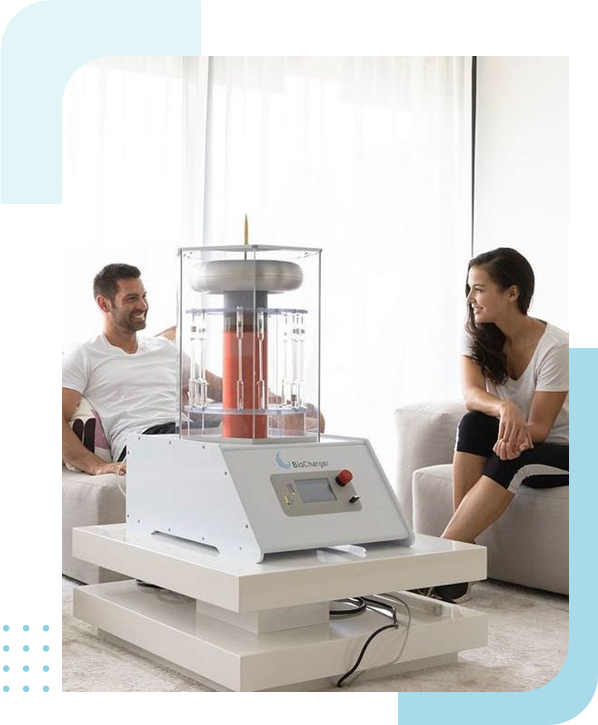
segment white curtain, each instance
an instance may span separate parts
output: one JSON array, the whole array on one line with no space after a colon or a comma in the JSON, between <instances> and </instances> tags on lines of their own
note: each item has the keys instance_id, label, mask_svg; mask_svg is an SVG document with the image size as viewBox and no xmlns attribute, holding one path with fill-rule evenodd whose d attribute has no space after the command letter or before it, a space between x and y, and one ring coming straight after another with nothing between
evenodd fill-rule
<instances>
[{"instance_id":1,"label":"white curtain","mask_svg":"<svg viewBox=\"0 0 598 725\"><path fill-rule=\"evenodd\" d=\"M155 333L175 323L176 249L184 244L201 244L203 225L205 136L208 58L158 57L111 57L92 61L77 71L68 84L63 99L63 202L65 226L63 249L63 346L96 335L101 322L92 297L92 279L106 263L125 262L140 267L149 295L151 313L148 319L148 333Z\"/></svg>"},{"instance_id":2,"label":"white curtain","mask_svg":"<svg viewBox=\"0 0 598 725\"><path fill-rule=\"evenodd\" d=\"M206 187L205 244L241 243L244 213L250 216L250 242L323 247L322 354L322 405L329 433L370 437L388 474L394 471L394 411L398 405L418 399L459 397L458 361L464 313L464 287L471 240L471 57L239 58L211 58Z\"/></svg>"},{"instance_id":3,"label":"white curtain","mask_svg":"<svg viewBox=\"0 0 598 725\"><path fill-rule=\"evenodd\" d=\"M103 58L79 69L65 91L63 110L63 166L65 211L63 345L94 335L101 323L91 295L91 278L106 262L123 261L140 266L151 299L150 334L174 323L176 248L182 245L241 243L244 213L249 214L251 243L323 246L322 405L328 432L370 437L389 475L394 471L394 409L414 399L451 398L459 396L458 363L464 308L465 269L470 249L471 151L471 57L292 58Z\"/></svg>"}]
</instances>

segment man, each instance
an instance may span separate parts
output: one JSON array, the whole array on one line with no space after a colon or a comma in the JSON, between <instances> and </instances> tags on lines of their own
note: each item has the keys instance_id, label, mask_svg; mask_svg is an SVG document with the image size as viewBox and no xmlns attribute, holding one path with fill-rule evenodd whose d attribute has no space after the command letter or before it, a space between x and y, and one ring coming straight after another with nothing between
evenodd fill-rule
<instances>
[{"instance_id":1,"label":"man","mask_svg":"<svg viewBox=\"0 0 598 725\"><path fill-rule=\"evenodd\" d=\"M177 346L164 337L140 338L137 333L145 328L148 309L147 295L137 267L125 264L110 264L102 269L94 279L93 291L96 302L103 315L103 332L96 338L68 350L63 357L62 418L63 460L81 470L94 475L125 472L124 460L127 436L131 433L174 433L178 406L177 377ZM111 448L113 462L105 462L87 449L71 429L69 423L83 394L87 398L100 419ZM218 397L221 379L208 373L211 396Z\"/></svg>"}]
</instances>

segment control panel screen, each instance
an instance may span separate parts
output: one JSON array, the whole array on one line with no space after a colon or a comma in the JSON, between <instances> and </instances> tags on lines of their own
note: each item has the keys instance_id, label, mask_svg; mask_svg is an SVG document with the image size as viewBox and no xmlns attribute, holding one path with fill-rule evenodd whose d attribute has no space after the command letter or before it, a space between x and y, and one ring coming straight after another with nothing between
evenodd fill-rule
<instances>
[{"instance_id":1,"label":"control panel screen","mask_svg":"<svg viewBox=\"0 0 598 725\"><path fill-rule=\"evenodd\" d=\"M338 500L330 485L328 478L320 478L318 479L306 479L294 481L298 493L304 503L307 503Z\"/></svg>"}]
</instances>

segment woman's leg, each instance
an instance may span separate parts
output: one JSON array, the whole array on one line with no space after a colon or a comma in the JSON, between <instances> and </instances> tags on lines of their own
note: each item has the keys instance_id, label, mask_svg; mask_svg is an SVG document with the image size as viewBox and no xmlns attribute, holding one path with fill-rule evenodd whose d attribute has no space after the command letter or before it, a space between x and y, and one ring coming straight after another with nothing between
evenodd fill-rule
<instances>
[{"instance_id":1,"label":"woman's leg","mask_svg":"<svg viewBox=\"0 0 598 725\"><path fill-rule=\"evenodd\" d=\"M503 514L513 499L519 487L523 484L535 487L551 487L557 485L568 485L568 447L544 443L536 444L534 448L523 452L518 458L510 461L503 461L494 454L489 458L479 479L464 496L444 532L442 536L448 539L470 543ZM462 583L435 587L427 594L441 599L454 602L464 601L469 593L470 585Z\"/></svg>"},{"instance_id":2,"label":"woman's leg","mask_svg":"<svg viewBox=\"0 0 598 725\"><path fill-rule=\"evenodd\" d=\"M515 496L501 485L483 474L465 495L442 535L442 538L471 543L489 526L501 516Z\"/></svg>"},{"instance_id":3,"label":"woman's leg","mask_svg":"<svg viewBox=\"0 0 598 725\"><path fill-rule=\"evenodd\" d=\"M443 538L470 543L475 543L475 539L480 534L503 513L514 497L507 489L487 476L482 475L464 496L461 502L442 535ZM428 591L427 595L454 603L465 601L469 596L471 584L465 582L460 583L437 586Z\"/></svg>"},{"instance_id":4,"label":"woman's leg","mask_svg":"<svg viewBox=\"0 0 598 725\"><path fill-rule=\"evenodd\" d=\"M455 451L453 461L453 513L458 509L464 497L474 485L478 482L481 477L487 458L483 456L465 452Z\"/></svg>"},{"instance_id":5,"label":"woman's leg","mask_svg":"<svg viewBox=\"0 0 598 725\"><path fill-rule=\"evenodd\" d=\"M493 453L493 447L497 439L499 420L476 411L470 411L463 416L458 427L456 448L453 459L453 512L457 510L465 496L469 491L480 479L488 459Z\"/></svg>"},{"instance_id":6,"label":"woman's leg","mask_svg":"<svg viewBox=\"0 0 598 725\"><path fill-rule=\"evenodd\" d=\"M501 516L511 502L519 487L524 484L533 487L549 487L557 485L568 485L569 447L548 443L538 443L531 449L524 451L515 460L502 460L494 454L489 458L484 467L483 474L464 496L444 532L442 537L454 540L473 543L476 537Z\"/></svg>"}]
</instances>

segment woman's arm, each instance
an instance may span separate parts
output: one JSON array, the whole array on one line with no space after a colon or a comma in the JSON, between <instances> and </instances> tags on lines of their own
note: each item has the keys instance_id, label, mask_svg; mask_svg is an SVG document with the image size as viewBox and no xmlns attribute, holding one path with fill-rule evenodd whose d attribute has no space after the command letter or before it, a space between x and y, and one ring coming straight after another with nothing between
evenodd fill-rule
<instances>
[{"instance_id":1,"label":"woman's arm","mask_svg":"<svg viewBox=\"0 0 598 725\"><path fill-rule=\"evenodd\" d=\"M528 420L528 428L533 442L535 443L544 441L548 435L563 405L568 393L566 392L536 392L533 397Z\"/></svg>"},{"instance_id":2,"label":"woman's arm","mask_svg":"<svg viewBox=\"0 0 598 725\"><path fill-rule=\"evenodd\" d=\"M475 410L500 419L500 423L495 451L501 458L515 458L521 451L532 447L532 440L529 433L527 423L522 412L515 403L501 399L487 392L483 372L475 361L467 356L462 357L462 387L465 404L468 410Z\"/></svg>"},{"instance_id":3,"label":"woman's arm","mask_svg":"<svg viewBox=\"0 0 598 725\"><path fill-rule=\"evenodd\" d=\"M532 399L528 420L528 426L534 441L541 442L546 439L566 399L569 385L569 347L566 342L562 341L550 347L543 357L538 372L536 390Z\"/></svg>"},{"instance_id":4,"label":"woman's arm","mask_svg":"<svg viewBox=\"0 0 598 725\"><path fill-rule=\"evenodd\" d=\"M466 408L470 411L478 411L494 417L499 418L504 401L492 395L486 391L486 386L484 374L477 363L471 358L464 355L462 358L462 392Z\"/></svg>"}]
</instances>

